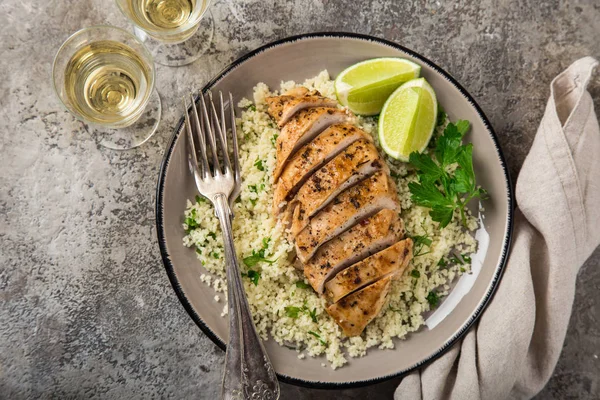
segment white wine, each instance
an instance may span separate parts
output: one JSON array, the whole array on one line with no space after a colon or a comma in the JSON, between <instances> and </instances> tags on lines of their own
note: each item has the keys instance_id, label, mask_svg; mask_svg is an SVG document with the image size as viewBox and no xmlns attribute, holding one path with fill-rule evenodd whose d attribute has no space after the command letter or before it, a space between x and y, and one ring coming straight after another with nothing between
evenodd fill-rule
<instances>
[{"instance_id":1,"label":"white wine","mask_svg":"<svg viewBox=\"0 0 600 400\"><path fill-rule=\"evenodd\" d=\"M198 27L199 15L203 13L207 6L208 0L120 0L127 3L126 7L127 13L136 25L158 40L168 42L180 42L185 40L195 33Z\"/></svg>"},{"instance_id":2,"label":"white wine","mask_svg":"<svg viewBox=\"0 0 600 400\"><path fill-rule=\"evenodd\" d=\"M167 30L177 28L185 24L188 20L192 12L194 5L191 0L146 0L138 2L143 4L143 14L146 18L148 22L159 28L162 28Z\"/></svg>"},{"instance_id":3,"label":"white wine","mask_svg":"<svg viewBox=\"0 0 600 400\"><path fill-rule=\"evenodd\" d=\"M110 40L100 40L86 45L74 52L66 67L64 79L65 95L75 112L79 114L85 119L95 123L118 126L126 126L134 122L141 113L151 90L150 83L153 78L152 66L147 63L134 49L122 43Z\"/></svg>"}]
</instances>

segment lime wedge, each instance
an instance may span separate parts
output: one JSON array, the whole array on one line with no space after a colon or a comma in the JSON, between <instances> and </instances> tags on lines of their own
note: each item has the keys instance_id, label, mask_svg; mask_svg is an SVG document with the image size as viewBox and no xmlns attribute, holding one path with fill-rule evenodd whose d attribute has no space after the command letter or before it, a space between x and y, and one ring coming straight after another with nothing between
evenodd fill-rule
<instances>
[{"instance_id":1,"label":"lime wedge","mask_svg":"<svg viewBox=\"0 0 600 400\"><path fill-rule=\"evenodd\" d=\"M335 81L335 89L338 100L342 105L348 107L353 113L364 115L374 115L379 114L386 100L392 92L402 84L412 79L419 77L421 66L411 61L400 58L377 58L355 64L340 73Z\"/></svg>"},{"instance_id":2,"label":"lime wedge","mask_svg":"<svg viewBox=\"0 0 600 400\"><path fill-rule=\"evenodd\" d=\"M404 161L408 161L409 156L413 151L422 152L427 146L435 128L437 117L437 99L433 89L423 77L409 81L398 88L388 99L385 103L379 119L379 135L380 143L384 151L392 157Z\"/></svg>"}]
</instances>

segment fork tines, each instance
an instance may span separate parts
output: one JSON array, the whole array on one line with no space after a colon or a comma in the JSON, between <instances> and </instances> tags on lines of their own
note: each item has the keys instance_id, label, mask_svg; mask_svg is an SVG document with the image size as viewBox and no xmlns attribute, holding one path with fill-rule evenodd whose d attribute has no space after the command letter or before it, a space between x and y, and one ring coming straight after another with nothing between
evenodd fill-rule
<instances>
[{"instance_id":1,"label":"fork tines","mask_svg":"<svg viewBox=\"0 0 600 400\"><path fill-rule=\"evenodd\" d=\"M232 96L229 92L229 108L230 130L227 129L227 120L225 112L226 104L223 99L222 92L219 92L219 114L215 105L212 94L209 90L205 95L199 94L196 99L191 94L192 107L188 107L188 101L184 98L186 109L191 108L191 112L185 112L185 121L192 154L196 154L196 162L192 161L192 165L199 168L202 177L230 174L239 180L239 154L235 120L235 114ZM229 147L228 136L231 131L231 145Z\"/></svg>"}]
</instances>

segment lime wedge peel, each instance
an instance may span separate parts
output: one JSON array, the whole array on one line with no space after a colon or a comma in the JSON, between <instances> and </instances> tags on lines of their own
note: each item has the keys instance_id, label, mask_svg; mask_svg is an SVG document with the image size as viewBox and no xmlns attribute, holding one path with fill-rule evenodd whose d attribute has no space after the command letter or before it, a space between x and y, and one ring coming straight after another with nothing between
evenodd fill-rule
<instances>
[{"instance_id":1,"label":"lime wedge peel","mask_svg":"<svg viewBox=\"0 0 600 400\"><path fill-rule=\"evenodd\" d=\"M424 78L418 78L405 83L392 93L384 105L380 117L378 126L380 145L387 154L394 158L407 162L412 151L423 152L427 146L432 136L437 122L438 106L437 100L434 90Z\"/></svg>"},{"instance_id":2,"label":"lime wedge peel","mask_svg":"<svg viewBox=\"0 0 600 400\"><path fill-rule=\"evenodd\" d=\"M339 74L335 81L335 89L338 100L342 105L347 107L356 114L365 115L374 115L379 114L386 100L392 92L405 82L419 77L421 68L418 64L404 58L376 58L354 64Z\"/></svg>"}]
</instances>

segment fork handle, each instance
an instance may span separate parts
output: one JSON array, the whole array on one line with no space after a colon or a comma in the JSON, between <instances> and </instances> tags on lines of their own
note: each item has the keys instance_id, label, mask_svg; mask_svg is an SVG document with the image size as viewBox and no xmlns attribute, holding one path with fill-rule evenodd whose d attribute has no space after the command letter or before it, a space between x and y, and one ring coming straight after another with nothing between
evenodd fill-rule
<instances>
[{"instance_id":1,"label":"fork handle","mask_svg":"<svg viewBox=\"0 0 600 400\"><path fill-rule=\"evenodd\" d=\"M241 279L233 238L231 222L231 211L227 196L218 193L213 200L215 207L215 212L220 222L223 234L227 279L228 295L229 341L226 352L225 371L222 386L222 399L229 400L255 399L278 400L280 392L279 386L275 372L255 328Z\"/></svg>"}]
</instances>

